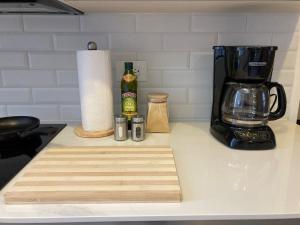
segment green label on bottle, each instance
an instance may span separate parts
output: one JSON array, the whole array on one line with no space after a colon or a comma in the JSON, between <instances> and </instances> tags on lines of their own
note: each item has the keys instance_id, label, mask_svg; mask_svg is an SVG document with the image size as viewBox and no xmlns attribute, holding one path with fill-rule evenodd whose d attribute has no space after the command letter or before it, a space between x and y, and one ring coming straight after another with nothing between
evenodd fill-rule
<instances>
[{"instance_id":1,"label":"green label on bottle","mask_svg":"<svg viewBox=\"0 0 300 225\"><path fill-rule=\"evenodd\" d=\"M132 112L137 112L137 107L136 94L131 92L125 92L127 93L123 93L122 96L123 111L124 113L129 112L129 113Z\"/></svg>"}]
</instances>

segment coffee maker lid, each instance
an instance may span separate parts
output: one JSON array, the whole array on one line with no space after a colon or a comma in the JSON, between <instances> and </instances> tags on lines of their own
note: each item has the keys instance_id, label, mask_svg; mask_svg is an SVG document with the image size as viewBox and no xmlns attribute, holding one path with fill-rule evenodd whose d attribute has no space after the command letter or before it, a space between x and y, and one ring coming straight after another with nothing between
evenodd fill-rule
<instances>
[{"instance_id":1,"label":"coffee maker lid","mask_svg":"<svg viewBox=\"0 0 300 225\"><path fill-rule=\"evenodd\" d=\"M227 48L238 49L242 48L247 49L267 49L265 48L272 50L277 50L278 48L278 46L262 46L264 45L258 46L260 45L256 46L252 45L247 46L247 45L232 46L218 45L220 46L215 46L211 47L214 49L221 48Z\"/></svg>"}]
</instances>

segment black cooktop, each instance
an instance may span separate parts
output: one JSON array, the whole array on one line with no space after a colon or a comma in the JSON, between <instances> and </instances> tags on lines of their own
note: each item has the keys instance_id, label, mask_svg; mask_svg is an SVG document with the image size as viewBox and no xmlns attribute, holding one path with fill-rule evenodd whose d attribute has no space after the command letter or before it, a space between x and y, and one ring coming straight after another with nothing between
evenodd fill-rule
<instances>
[{"instance_id":1,"label":"black cooktop","mask_svg":"<svg viewBox=\"0 0 300 225\"><path fill-rule=\"evenodd\" d=\"M64 124L41 124L36 133L27 137L16 143L0 143L0 190L19 172L22 168L34 158L36 154L42 150L66 125Z\"/></svg>"}]
</instances>

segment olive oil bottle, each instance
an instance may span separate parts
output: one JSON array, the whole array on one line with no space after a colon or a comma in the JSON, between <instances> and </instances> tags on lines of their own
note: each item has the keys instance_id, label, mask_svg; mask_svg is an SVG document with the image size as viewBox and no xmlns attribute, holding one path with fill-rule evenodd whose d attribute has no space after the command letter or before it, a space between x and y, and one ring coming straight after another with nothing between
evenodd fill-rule
<instances>
[{"instance_id":1,"label":"olive oil bottle","mask_svg":"<svg viewBox=\"0 0 300 225\"><path fill-rule=\"evenodd\" d=\"M137 115L137 77L134 72L133 69L133 63L131 62L125 62L125 71L122 77L121 84L121 94L122 114L127 117L128 121L128 127L130 130L131 126L131 118L136 115Z\"/></svg>"}]
</instances>

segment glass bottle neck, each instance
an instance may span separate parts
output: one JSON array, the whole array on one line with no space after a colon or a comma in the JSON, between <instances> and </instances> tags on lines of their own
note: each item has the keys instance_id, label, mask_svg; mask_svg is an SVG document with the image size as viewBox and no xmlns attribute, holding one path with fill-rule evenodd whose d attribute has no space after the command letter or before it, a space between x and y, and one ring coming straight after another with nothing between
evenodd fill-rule
<instances>
[{"instance_id":1,"label":"glass bottle neck","mask_svg":"<svg viewBox=\"0 0 300 225\"><path fill-rule=\"evenodd\" d=\"M131 70L125 70L124 74L134 74L134 73L133 69L129 69Z\"/></svg>"}]
</instances>

